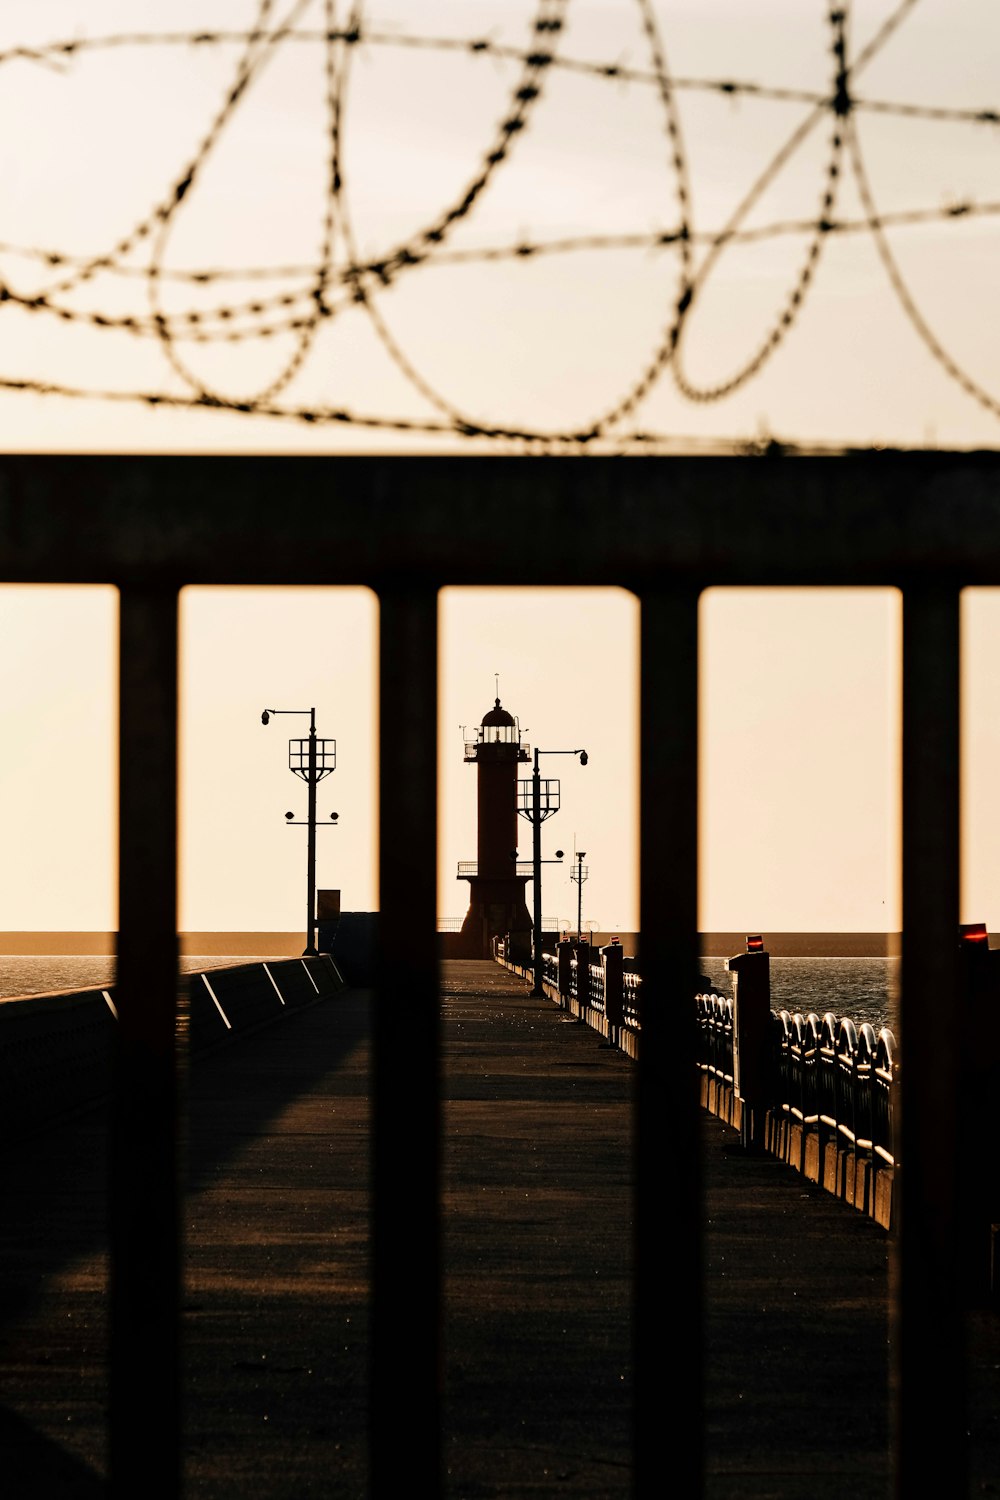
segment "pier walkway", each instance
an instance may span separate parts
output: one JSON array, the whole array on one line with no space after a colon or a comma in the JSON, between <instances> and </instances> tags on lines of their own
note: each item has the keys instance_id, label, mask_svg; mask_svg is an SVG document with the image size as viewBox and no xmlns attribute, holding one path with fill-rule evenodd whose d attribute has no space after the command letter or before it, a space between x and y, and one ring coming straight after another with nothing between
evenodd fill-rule
<instances>
[{"instance_id":1,"label":"pier walkway","mask_svg":"<svg viewBox=\"0 0 1000 1500\"><path fill-rule=\"evenodd\" d=\"M451 962L443 967L446 1494L456 1500L557 1495L578 1500L625 1500L630 1491L630 1105L636 1065L507 972L488 963ZM189 1500L362 1500L366 1493L366 1338L369 1010L367 993L349 991L199 1060L191 1075L184 1339L187 1403L184 1449ZM864 1500L890 1496L887 1238L877 1226L774 1160L743 1155L733 1131L704 1116L708 1500ZM105 1268L102 1255L104 1126L94 1115L21 1145L6 1169L0 1290L3 1387L0 1450L7 1494L76 1499L104 1494ZM976 1325L976 1494L997 1480L1000 1341L991 1315ZM663 1349L664 1418L686 1362L683 1348ZM670 1162L663 1163L663 1274L671 1276ZM401 1452L401 1494L423 1492ZM664 1446L664 1493L670 1493L671 1452Z\"/></svg>"}]
</instances>

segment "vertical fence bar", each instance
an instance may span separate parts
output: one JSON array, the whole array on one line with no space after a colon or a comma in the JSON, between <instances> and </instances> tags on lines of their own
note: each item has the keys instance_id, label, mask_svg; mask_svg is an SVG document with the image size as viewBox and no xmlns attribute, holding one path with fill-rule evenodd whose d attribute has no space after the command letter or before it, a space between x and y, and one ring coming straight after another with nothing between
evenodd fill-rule
<instances>
[{"instance_id":1,"label":"vertical fence bar","mask_svg":"<svg viewBox=\"0 0 1000 1500\"><path fill-rule=\"evenodd\" d=\"M917 1493L964 1495L966 1491L965 1349L958 1252L959 1093L958 930L959 902L959 631L958 590L947 586L906 587L903 608L903 921L901 1046L902 1120L901 1221L895 1343L898 1387L896 1493L903 1500Z\"/></svg>"},{"instance_id":2,"label":"vertical fence bar","mask_svg":"<svg viewBox=\"0 0 1000 1500\"><path fill-rule=\"evenodd\" d=\"M436 922L437 770L437 597L433 588L386 592L380 594L379 950L373 1093L372 1348L370 1439L372 1494L376 1500L399 1496L399 1456L404 1454L409 1486L430 1497L441 1494L441 1332L439 1006Z\"/></svg>"},{"instance_id":3,"label":"vertical fence bar","mask_svg":"<svg viewBox=\"0 0 1000 1500\"><path fill-rule=\"evenodd\" d=\"M638 1500L662 1495L668 1465L670 1494L692 1500L702 1494L703 1430L700 1155L695 996L698 970L697 891L697 718L697 591L687 585L670 592L643 593L641 600L641 694L640 971L643 978L636 1128L634 1349L635 1411L635 1494ZM663 1172L666 1161L671 1162L670 1272L667 1276L663 1235ZM668 1403L664 1399L663 1368L668 1357L679 1372Z\"/></svg>"},{"instance_id":4,"label":"vertical fence bar","mask_svg":"<svg viewBox=\"0 0 1000 1500\"><path fill-rule=\"evenodd\" d=\"M116 991L118 1017L111 1141L110 1204L111 1294L110 1462L111 1490L116 1500L177 1496L180 1485L178 1340L180 1233L177 1157L176 1008L177 995L176 854L177 592L125 587L120 598L119 930Z\"/></svg>"}]
</instances>

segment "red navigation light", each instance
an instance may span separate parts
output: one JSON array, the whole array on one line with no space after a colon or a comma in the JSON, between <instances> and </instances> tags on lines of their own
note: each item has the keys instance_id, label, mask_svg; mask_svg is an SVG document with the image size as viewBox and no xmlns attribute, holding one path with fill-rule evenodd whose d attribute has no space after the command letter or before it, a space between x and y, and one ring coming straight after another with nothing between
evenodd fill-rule
<instances>
[{"instance_id":1,"label":"red navigation light","mask_svg":"<svg viewBox=\"0 0 1000 1500\"><path fill-rule=\"evenodd\" d=\"M747 935L746 940L746 948L747 952L762 952L764 948L763 935Z\"/></svg>"},{"instance_id":2,"label":"red navigation light","mask_svg":"<svg viewBox=\"0 0 1000 1500\"><path fill-rule=\"evenodd\" d=\"M960 925L960 941L964 944L983 944L988 946L988 935L986 923L967 923Z\"/></svg>"}]
</instances>

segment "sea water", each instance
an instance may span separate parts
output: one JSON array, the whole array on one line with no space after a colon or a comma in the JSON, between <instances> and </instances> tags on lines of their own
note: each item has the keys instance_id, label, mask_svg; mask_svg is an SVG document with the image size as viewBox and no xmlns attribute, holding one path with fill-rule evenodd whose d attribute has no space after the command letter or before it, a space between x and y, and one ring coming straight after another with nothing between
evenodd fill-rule
<instances>
[{"instance_id":1,"label":"sea water","mask_svg":"<svg viewBox=\"0 0 1000 1500\"><path fill-rule=\"evenodd\" d=\"M0 955L0 1000L50 993L61 994L113 986L115 979L115 955ZM180 960L181 972L199 972L205 969L268 961L274 958L274 954L254 955L185 955Z\"/></svg>"},{"instance_id":2,"label":"sea water","mask_svg":"<svg viewBox=\"0 0 1000 1500\"><path fill-rule=\"evenodd\" d=\"M822 1017L829 1011L839 1018L848 1017L858 1026L868 1022L877 1032L887 1025L899 1040L899 958L869 957L782 958L770 956L771 1008L806 1015L813 1012ZM733 976L726 971L724 958L706 957L701 960L701 971L724 993L731 996Z\"/></svg>"}]
</instances>

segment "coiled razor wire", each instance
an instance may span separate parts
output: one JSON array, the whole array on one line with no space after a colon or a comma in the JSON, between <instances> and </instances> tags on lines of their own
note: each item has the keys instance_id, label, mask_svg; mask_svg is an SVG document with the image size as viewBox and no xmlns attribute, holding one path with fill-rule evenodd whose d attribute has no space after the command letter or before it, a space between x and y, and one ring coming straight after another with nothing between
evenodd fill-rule
<instances>
[{"instance_id":1,"label":"coiled razor wire","mask_svg":"<svg viewBox=\"0 0 1000 1500\"><path fill-rule=\"evenodd\" d=\"M629 451L679 447L774 447L744 440L693 438L643 427L638 416L649 394L668 375L682 398L699 405L722 401L753 381L794 330L814 289L824 247L834 236L869 236L898 303L928 355L967 397L1000 418L1000 399L966 369L925 315L891 247L889 230L918 225L953 225L1000 215L1000 202L965 199L940 206L881 211L862 150L857 120L865 114L987 129L1000 125L1000 107L956 108L871 98L857 84L921 1L899 0L872 38L852 53L848 5L830 7L821 19L829 37L830 86L820 93L734 79L680 76L672 73L661 18L652 0L632 0L647 53L644 65L574 58L563 51L570 0L538 0L522 48L489 38L399 34L369 21L359 0L349 12L336 0L258 0L252 24L244 29L115 33L0 49L0 70L22 62L60 73L101 54L186 48L235 50L237 56L221 101L196 145L150 208L101 252L85 257L59 247L0 243L0 256L37 264L51 274L29 292L18 289L9 273L0 282L0 303L52 320L156 342L173 381L153 388L120 390L0 374L0 390L179 409L210 409L275 421L521 444L531 451ZM534 428L471 411L433 382L391 324L384 293L430 267L521 262L620 249L658 252L676 259L675 280L650 353L630 381L598 412L570 428ZM349 119L350 77L355 60L376 49L438 51L515 67L506 107L461 189L414 231L374 256L361 254L353 226L342 143ZM470 248L452 244L456 228L469 222L529 134L551 78L558 72L580 75L620 88L653 91L659 103L664 161L672 185L674 221L654 231L549 236L523 232L510 242ZM174 268L167 263L172 234L198 190L211 158L263 69L282 49L320 49L323 61L326 181L317 257L297 264ZM681 99L692 93L800 105L804 112L720 228L695 228L690 163L684 140ZM695 381L686 362L693 313L730 247L790 237L805 239L805 253L763 336L733 369L710 381ZM350 312L365 317L383 350L429 412L423 418L294 401L296 378L315 357L322 332ZM290 334L292 352L254 393L236 397L199 376L185 351L207 345L261 344ZM828 134L814 216L751 226L746 222L778 175L806 142L824 128ZM73 295L111 277L118 295L140 283L146 305L78 307ZM861 215L837 213L845 179L855 184ZM226 298L230 281L262 287L258 295ZM198 291L198 301L177 305L185 287Z\"/></svg>"}]
</instances>

